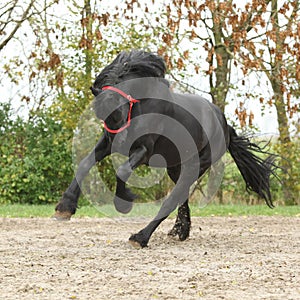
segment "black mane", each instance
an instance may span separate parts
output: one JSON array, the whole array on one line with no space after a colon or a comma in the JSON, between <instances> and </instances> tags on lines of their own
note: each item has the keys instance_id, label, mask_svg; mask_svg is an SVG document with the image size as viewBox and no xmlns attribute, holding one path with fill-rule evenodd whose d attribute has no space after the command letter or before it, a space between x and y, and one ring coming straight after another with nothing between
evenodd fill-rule
<instances>
[{"instance_id":1,"label":"black mane","mask_svg":"<svg viewBox=\"0 0 300 300\"><path fill-rule=\"evenodd\" d=\"M115 59L111 64L105 67L102 71L97 77L92 87L96 89L100 89L106 85L113 85L119 83L121 78L125 75L131 74L137 77L157 77L164 78L166 70L166 67L163 59L159 56L152 53L146 52L142 50L133 50L129 52L122 51Z\"/></svg>"}]
</instances>

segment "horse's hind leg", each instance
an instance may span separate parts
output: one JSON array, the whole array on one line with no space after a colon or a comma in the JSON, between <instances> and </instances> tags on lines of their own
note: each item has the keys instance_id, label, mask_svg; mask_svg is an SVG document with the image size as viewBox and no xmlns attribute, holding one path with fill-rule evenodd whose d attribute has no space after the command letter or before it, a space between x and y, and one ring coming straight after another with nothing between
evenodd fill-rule
<instances>
[{"instance_id":1,"label":"horse's hind leg","mask_svg":"<svg viewBox=\"0 0 300 300\"><path fill-rule=\"evenodd\" d=\"M173 228L169 231L168 235L173 236L178 236L181 241L182 241L189 237L191 222L190 211L188 203L188 198L186 199L179 199L178 214ZM206 146L199 155L199 159L201 162L201 167L199 167L199 171L198 178L200 178L206 171L210 167L211 163L211 153L209 149L209 145ZM176 184L180 175L180 168L176 167L174 168L169 168L168 173L171 178Z\"/></svg>"},{"instance_id":2,"label":"horse's hind leg","mask_svg":"<svg viewBox=\"0 0 300 300\"><path fill-rule=\"evenodd\" d=\"M187 239L189 236L191 225L190 210L188 204L188 200L186 200L183 204L179 206L178 211L177 217L175 223L173 227L169 232L168 235L174 237L178 236L179 240L183 241Z\"/></svg>"},{"instance_id":3,"label":"horse's hind leg","mask_svg":"<svg viewBox=\"0 0 300 300\"><path fill-rule=\"evenodd\" d=\"M169 232L168 235L175 237L178 236L181 241L182 241L186 240L189 236L191 224L190 211L188 203L188 199L186 199L178 208L178 214L175 223L173 227ZM171 179L175 182L176 184L180 174L180 167L169 169L168 168L168 173Z\"/></svg>"}]
</instances>

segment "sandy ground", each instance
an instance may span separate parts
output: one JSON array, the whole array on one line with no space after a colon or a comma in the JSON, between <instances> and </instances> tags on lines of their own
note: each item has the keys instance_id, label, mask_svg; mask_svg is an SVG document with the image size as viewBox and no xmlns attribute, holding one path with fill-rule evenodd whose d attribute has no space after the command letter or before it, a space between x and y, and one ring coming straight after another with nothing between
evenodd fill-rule
<instances>
[{"instance_id":1,"label":"sandy ground","mask_svg":"<svg viewBox=\"0 0 300 300\"><path fill-rule=\"evenodd\" d=\"M138 250L132 247L127 241L130 234L139 231L150 219L123 218L113 219L74 219L69 222L59 222L49 219L0 219L0 299L143 299L300 299L300 218L276 217L207 217L193 219L191 237L183 243L170 238L166 234L175 220L165 220L150 240L148 248Z\"/></svg>"}]
</instances>

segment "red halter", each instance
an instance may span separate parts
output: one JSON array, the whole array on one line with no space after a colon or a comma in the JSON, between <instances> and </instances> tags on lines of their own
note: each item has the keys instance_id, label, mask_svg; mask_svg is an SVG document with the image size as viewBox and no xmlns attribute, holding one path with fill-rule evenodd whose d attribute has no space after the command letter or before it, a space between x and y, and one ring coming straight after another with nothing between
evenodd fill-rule
<instances>
[{"instance_id":1,"label":"red halter","mask_svg":"<svg viewBox=\"0 0 300 300\"><path fill-rule=\"evenodd\" d=\"M121 132L125 129L129 127L131 122L131 114L134 102L135 103L140 102L140 101L133 98L132 97L121 90L112 86L105 86L101 88L103 89L101 90L110 90L116 92L125 98L129 101L129 109L128 113L127 122L125 125L120 128L115 130L108 128L108 127L104 121L104 129L111 133L116 134Z\"/></svg>"}]
</instances>

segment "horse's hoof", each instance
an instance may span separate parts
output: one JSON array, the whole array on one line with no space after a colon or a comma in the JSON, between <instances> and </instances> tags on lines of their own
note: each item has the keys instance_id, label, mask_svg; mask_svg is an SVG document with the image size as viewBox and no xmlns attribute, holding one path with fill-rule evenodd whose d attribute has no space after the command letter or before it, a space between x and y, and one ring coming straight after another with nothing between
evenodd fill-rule
<instances>
[{"instance_id":1,"label":"horse's hoof","mask_svg":"<svg viewBox=\"0 0 300 300\"><path fill-rule=\"evenodd\" d=\"M143 232L139 232L139 233L131 235L130 239L129 237L129 242L134 248L139 249L147 247L148 240L145 239L143 234L141 233Z\"/></svg>"},{"instance_id":2,"label":"horse's hoof","mask_svg":"<svg viewBox=\"0 0 300 300\"><path fill-rule=\"evenodd\" d=\"M71 219L72 213L68 212L64 212L56 211L54 215L53 214L52 219L56 220L57 221L69 221Z\"/></svg>"},{"instance_id":3,"label":"horse's hoof","mask_svg":"<svg viewBox=\"0 0 300 300\"><path fill-rule=\"evenodd\" d=\"M132 240L128 239L130 240L128 241L130 245L134 247L136 249L142 249L142 247L139 243L139 242Z\"/></svg>"},{"instance_id":4,"label":"horse's hoof","mask_svg":"<svg viewBox=\"0 0 300 300\"><path fill-rule=\"evenodd\" d=\"M127 201L122 199L117 196L115 196L114 201L114 205L117 211L121 213L125 214L129 213L132 209L133 205L133 202Z\"/></svg>"},{"instance_id":5,"label":"horse's hoof","mask_svg":"<svg viewBox=\"0 0 300 300\"><path fill-rule=\"evenodd\" d=\"M179 234L178 230L176 226L175 226L168 232L168 236L175 237Z\"/></svg>"},{"instance_id":6,"label":"horse's hoof","mask_svg":"<svg viewBox=\"0 0 300 300\"><path fill-rule=\"evenodd\" d=\"M187 231L179 233L179 239L180 241L184 241L189 238L189 231Z\"/></svg>"},{"instance_id":7,"label":"horse's hoof","mask_svg":"<svg viewBox=\"0 0 300 300\"><path fill-rule=\"evenodd\" d=\"M190 225L188 222L187 224L181 223L176 223L173 228L168 232L168 236L173 237L171 238L176 238L178 235L179 240L182 241L186 240L189 236L190 230Z\"/></svg>"}]
</instances>

